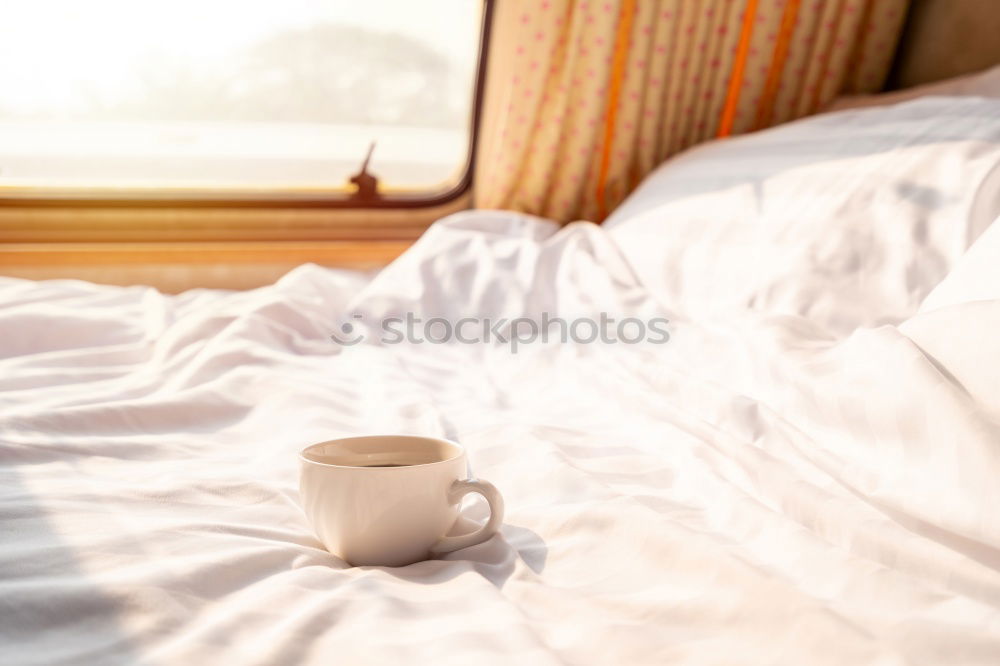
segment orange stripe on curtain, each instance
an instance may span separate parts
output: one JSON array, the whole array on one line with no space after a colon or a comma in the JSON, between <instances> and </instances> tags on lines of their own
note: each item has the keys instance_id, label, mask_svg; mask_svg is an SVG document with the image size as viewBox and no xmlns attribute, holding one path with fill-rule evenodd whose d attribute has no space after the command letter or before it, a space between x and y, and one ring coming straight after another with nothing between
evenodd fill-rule
<instances>
[{"instance_id":1,"label":"orange stripe on curtain","mask_svg":"<svg viewBox=\"0 0 1000 666\"><path fill-rule=\"evenodd\" d=\"M635 0L624 0L621 5L616 33L605 118L601 159L595 194L596 201L601 218L607 215L606 186L612 151L618 109L628 56L632 19L635 9Z\"/></svg>"},{"instance_id":2,"label":"orange stripe on curtain","mask_svg":"<svg viewBox=\"0 0 1000 666\"><path fill-rule=\"evenodd\" d=\"M775 100L777 95L789 48L796 24L800 0L787 0L784 8L772 58L768 71L764 89L755 124L755 129L760 129L770 124Z\"/></svg>"},{"instance_id":3,"label":"orange stripe on curtain","mask_svg":"<svg viewBox=\"0 0 1000 666\"><path fill-rule=\"evenodd\" d=\"M719 122L718 136L722 137L731 135L733 126L749 50L756 14L757 0L747 0L743 18L739 40L730 80L726 99Z\"/></svg>"}]
</instances>

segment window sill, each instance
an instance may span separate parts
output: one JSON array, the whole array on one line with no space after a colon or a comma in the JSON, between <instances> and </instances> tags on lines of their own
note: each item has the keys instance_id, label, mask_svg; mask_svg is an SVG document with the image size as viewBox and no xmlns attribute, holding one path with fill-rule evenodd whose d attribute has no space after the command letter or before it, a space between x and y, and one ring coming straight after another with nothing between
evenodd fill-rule
<instances>
[{"instance_id":1,"label":"window sill","mask_svg":"<svg viewBox=\"0 0 1000 666\"><path fill-rule=\"evenodd\" d=\"M73 278L118 285L148 284L170 293L196 287L243 289L267 285L297 265L310 262L325 266L369 270L386 265L405 250L438 218L468 208L472 196L468 192L443 205L404 209L304 209L269 207L244 208L96 207L20 207L7 201L0 208L0 275L33 279Z\"/></svg>"}]
</instances>

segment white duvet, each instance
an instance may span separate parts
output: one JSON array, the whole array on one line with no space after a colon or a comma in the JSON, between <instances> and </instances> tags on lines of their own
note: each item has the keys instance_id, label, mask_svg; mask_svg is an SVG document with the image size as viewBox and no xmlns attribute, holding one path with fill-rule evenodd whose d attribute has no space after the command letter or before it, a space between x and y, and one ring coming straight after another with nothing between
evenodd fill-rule
<instances>
[{"instance_id":1,"label":"white duvet","mask_svg":"<svg viewBox=\"0 0 1000 666\"><path fill-rule=\"evenodd\" d=\"M75 282L0 281L0 664L1000 664L1000 223L992 225L992 171L1000 161L1000 105L983 100L939 99L818 118L704 149L665 167L603 228L580 222L563 228L515 213L462 213L437 223L409 252L375 277L304 265L267 288L241 293L195 291L171 298L148 288L114 288ZM321 548L298 505L296 452L306 444L346 433L412 432L454 437L469 448L475 473L500 487L508 507L502 538L404 569L349 568ZM488 344L375 344L377 321L407 312L450 319L612 315L670 319L667 344ZM346 321L369 338L351 347L330 340ZM459 531L486 514L474 503Z\"/></svg>"}]
</instances>

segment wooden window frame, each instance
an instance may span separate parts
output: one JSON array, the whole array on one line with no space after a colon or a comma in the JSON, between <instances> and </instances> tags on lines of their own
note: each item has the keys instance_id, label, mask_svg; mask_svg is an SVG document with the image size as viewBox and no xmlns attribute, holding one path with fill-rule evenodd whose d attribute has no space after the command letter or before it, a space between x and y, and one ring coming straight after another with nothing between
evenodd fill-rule
<instances>
[{"instance_id":1,"label":"wooden window frame","mask_svg":"<svg viewBox=\"0 0 1000 666\"><path fill-rule=\"evenodd\" d=\"M430 195L399 193L360 202L345 191L293 193L165 192L160 190L122 189L48 190L0 189L0 274L29 277L62 276L63 269L76 266L219 263L283 265L311 261L332 266L367 267L390 262L441 216L469 208L481 121L494 0L484 0L468 149L462 177L450 190Z\"/></svg>"}]
</instances>

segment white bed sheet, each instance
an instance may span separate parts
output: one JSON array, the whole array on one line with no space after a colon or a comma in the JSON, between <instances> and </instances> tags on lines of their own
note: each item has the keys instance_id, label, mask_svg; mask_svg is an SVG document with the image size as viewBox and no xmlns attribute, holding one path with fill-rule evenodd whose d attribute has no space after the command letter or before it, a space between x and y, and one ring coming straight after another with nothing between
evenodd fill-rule
<instances>
[{"instance_id":1,"label":"white bed sheet","mask_svg":"<svg viewBox=\"0 0 1000 666\"><path fill-rule=\"evenodd\" d=\"M997 664L1000 650L1000 479L999 290L966 292L967 279L953 281L939 306L910 312L899 325L863 326L842 336L806 316L749 308L695 315L670 304L670 295L638 277L634 254L609 231L581 222L564 228L514 213L463 213L439 222L407 253L375 278L303 265L270 287L242 293L200 291L170 298L147 288L102 287L80 282L0 280L0 662L7 664L219 663L264 664ZM469 448L475 472L500 487L508 507L501 539L401 569L350 568L322 550L298 505L296 453L303 445L342 434L391 431L455 437ZM579 315L597 312L671 319L671 340L666 345L524 345L515 355L504 345L336 345L327 337L345 320L364 326L407 310L425 317ZM954 270L998 282L1000 276L978 257L1000 252L1000 236L984 234L968 268L957 250ZM485 517L478 503L466 509L470 521Z\"/></svg>"}]
</instances>

